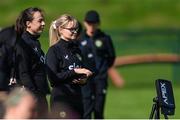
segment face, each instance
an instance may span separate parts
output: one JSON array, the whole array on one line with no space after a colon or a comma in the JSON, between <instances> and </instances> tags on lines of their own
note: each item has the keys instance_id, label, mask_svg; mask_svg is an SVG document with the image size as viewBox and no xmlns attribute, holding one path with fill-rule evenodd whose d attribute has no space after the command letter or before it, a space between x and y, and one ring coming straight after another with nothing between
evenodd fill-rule
<instances>
[{"instance_id":1,"label":"face","mask_svg":"<svg viewBox=\"0 0 180 120\"><path fill-rule=\"evenodd\" d=\"M44 28L45 24L44 18L42 14L43 13L41 13L38 11L34 13L33 16L33 20L32 21L28 21L26 22L27 28L26 30L32 34L34 35L38 35L41 34Z\"/></svg>"},{"instance_id":2,"label":"face","mask_svg":"<svg viewBox=\"0 0 180 120\"><path fill-rule=\"evenodd\" d=\"M84 22L85 30L86 28L86 33L91 37L92 37L97 29L98 29L99 23L92 23Z\"/></svg>"},{"instance_id":3,"label":"face","mask_svg":"<svg viewBox=\"0 0 180 120\"><path fill-rule=\"evenodd\" d=\"M62 37L66 40L75 40L77 38L77 34L78 28L76 27L74 27L74 23L73 22L69 22L67 26L65 27L63 27L59 28L59 31Z\"/></svg>"}]
</instances>

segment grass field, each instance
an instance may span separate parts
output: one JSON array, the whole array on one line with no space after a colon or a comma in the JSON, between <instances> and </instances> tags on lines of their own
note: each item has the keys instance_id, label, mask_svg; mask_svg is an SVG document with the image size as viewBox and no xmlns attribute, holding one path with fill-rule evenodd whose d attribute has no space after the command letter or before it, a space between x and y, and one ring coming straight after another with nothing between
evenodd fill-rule
<instances>
[{"instance_id":1,"label":"grass field","mask_svg":"<svg viewBox=\"0 0 180 120\"><path fill-rule=\"evenodd\" d=\"M113 88L109 89L108 94L106 105L105 118L109 118L118 119L118 118L125 119L148 119L150 115L152 106L153 104L153 99L156 95L155 87L144 88L139 87L138 89L136 88L119 89ZM169 116L169 118L175 119L180 118L179 112L180 112L179 108L180 106L179 102L178 102L180 99L180 97L178 96L180 88L176 87L174 87L174 93L175 97L176 107L175 115L173 116ZM164 118L164 116L161 116L161 118Z\"/></svg>"},{"instance_id":2,"label":"grass field","mask_svg":"<svg viewBox=\"0 0 180 120\"><path fill-rule=\"evenodd\" d=\"M102 20L101 27L106 31L112 36L117 55L118 56L137 54L152 53L179 53L180 40L178 34L165 35L153 35L131 36L124 36L120 33L125 30L134 30L136 33L136 30L157 29L169 29L167 28L180 29L180 6L180 0L35 0L1 0L0 3L0 27L4 27L14 23L16 18L21 10L31 6L36 6L40 7L45 10L46 23L46 27L44 32L41 37L42 47L46 53L48 46L48 30L50 22L59 16L64 13L70 13L81 21L83 20L83 17L86 11L90 9L94 9L98 11L101 15ZM151 63L145 64L128 65L117 68L119 72L125 80L125 85L123 89L115 88L112 84L110 80L109 83L110 83L108 92L105 113L105 118L149 118L150 113L151 109L153 103L152 100L156 95L156 91L154 83L156 79L162 78L163 79L172 80L173 86L176 105L176 111L175 115L169 118L180 118L180 93L179 95L180 87L179 89L180 78L179 74L180 70L180 65L173 63Z\"/></svg>"},{"instance_id":3,"label":"grass field","mask_svg":"<svg viewBox=\"0 0 180 120\"><path fill-rule=\"evenodd\" d=\"M155 80L160 78L163 79L171 80L174 89L174 93L176 105L176 114L169 118L180 118L179 114L180 110L179 111L180 106L179 102L180 96L178 92L179 90L179 85L180 81L179 76L179 72L176 70L179 70L179 65L175 63L145 63L141 64L137 64L118 67L119 72L125 80L126 83L124 89L118 89L111 86L108 93L106 111L106 118L135 118L148 119L150 114L153 101L152 99L156 96ZM118 31L108 31L113 34L114 45L115 45L117 55L119 56L139 54L152 53L156 54L157 53L179 53L179 39L177 34L149 34L126 35L118 33L115 33ZM163 116L160 117L163 118Z\"/></svg>"}]
</instances>

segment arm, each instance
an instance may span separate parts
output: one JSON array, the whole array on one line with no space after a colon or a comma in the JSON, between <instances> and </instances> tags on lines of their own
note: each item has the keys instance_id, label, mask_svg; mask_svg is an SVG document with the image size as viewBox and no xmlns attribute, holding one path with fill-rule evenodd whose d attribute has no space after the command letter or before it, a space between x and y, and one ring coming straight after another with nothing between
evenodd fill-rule
<instances>
[{"instance_id":1,"label":"arm","mask_svg":"<svg viewBox=\"0 0 180 120\"><path fill-rule=\"evenodd\" d=\"M59 64L60 62L57 57L54 50L51 47L48 51L48 53L46 55L46 61L47 73L49 78L51 82L56 84L63 83L71 82L72 80L72 76L73 78L76 74L74 70L69 70L62 72L58 71Z\"/></svg>"},{"instance_id":2,"label":"arm","mask_svg":"<svg viewBox=\"0 0 180 120\"><path fill-rule=\"evenodd\" d=\"M17 61L18 67L17 65L19 73L17 74L19 74L19 78L25 88L27 88L32 91L36 91L36 88L34 84L33 83L33 79L32 81L30 67L31 65L30 60L31 60L27 54L24 49L23 49L19 46L16 50L16 56L18 60Z\"/></svg>"},{"instance_id":3,"label":"arm","mask_svg":"<svg viewBox=\"0 0 180 120\"><path fill-rule=\"evenodd\" d=\"M113 45L112 40L110 36L106 37L109 39L107 39L107 43L108 57L108 64L109 68L112 67L113 63L114 65L115 57L115 50Z\"/></svg>"}]
</instances>

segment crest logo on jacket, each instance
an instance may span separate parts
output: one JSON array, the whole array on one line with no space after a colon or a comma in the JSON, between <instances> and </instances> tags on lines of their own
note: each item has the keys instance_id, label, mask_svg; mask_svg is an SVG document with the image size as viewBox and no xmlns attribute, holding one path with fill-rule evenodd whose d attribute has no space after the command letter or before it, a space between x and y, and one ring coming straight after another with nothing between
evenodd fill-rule
<instances>
[{"instance_id":1,"label":"crest logo on jacket","mask_svg":"<svg viewBox=\"0 0 180 120\"><path fill-rule=\"evenodd\" d=\"M96 39L95 44L97 47L102 47L103 44L101 40L97 40Z\"/></svg>"},{"instance_id":2,"label":"crest logo on jacket","mask_svg":"<svg viewBox=\"0 0 180 120\"><path fill-rule=\"evenodd\" d=\"M67 55L66 55L63 57L67 60L69 60L69 56Z\"/></svg>"},{"instance_id":3,"label":"crest logo on jacket","mask_svg":"<svg viewBox=\"0 0 180 120\"><path fill-rule=\"evenodd\" d=\"M33 48L35 52L38 52L38 48L36 47Z\"/></svg>"},{"instance_id":4,"label":"crest logo on jacket","mask_svg":"<svg viewBox=\"0 0 180 120\"><path fill-rule=\"evenodd\" d=\"M81 43L82 47L83 46L87 45L87 41L85 40L84 39Z\"/></svg>"},{"instance_id":5,"label":"crest logo on jacket","mask_svg":"<svg viewBox=\"0 0 180 120\"><path fill-rule=\"evenodd\" d=\"M61 111L60 110L59 115L61 118L66 118L67 114L65 111Z\"/></svg>"},{"instance_id":6,"label":"crest logo on jacket","mask_svg":"<svg viewBox=\"0 0 180 120\"><path fill-rule=\"evenodd\" d=\"M93 56L92 52L91 54L90 52L87 56L89 57L87 58L92 58Z\"/></svg>"}]
</instances>

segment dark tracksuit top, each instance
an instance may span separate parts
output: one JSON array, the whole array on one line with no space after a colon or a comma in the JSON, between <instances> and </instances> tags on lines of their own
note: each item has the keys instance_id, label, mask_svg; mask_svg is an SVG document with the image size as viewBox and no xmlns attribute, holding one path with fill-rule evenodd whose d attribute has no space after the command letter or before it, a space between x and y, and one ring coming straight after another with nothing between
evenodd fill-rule
<instances>
[{"instance_id":1,"label":"dark tracksuit top","mask_svg":"<svg viewBox=\"0 0 180 120\"><path fill-rule=\"evenodd\" d=\"M10 81L8 80L10 80L11 68L13 57L12 59L13 55L16 38L16 33L14 27L15 26L11 26L6 28L5 28L0 31L0 91L9 91L9 85L8 85Z\"/></svg>"},{"instance_id":2,"label":"dark tracksuit top","mask_svg":"<svg viewBox=\"0 0 180 120\"><path fill-rule=\"evenodd\" d=\"M39 40L37 40L39 36L32 35L28 32L27 31L22 34L20 39L17 41L15 49L16 51L16 58L15 65L16 63L15 69L17 76L16 78L19 85L24 87L29 90L35 95L37 102L36 111L37 109L37 118L47 118L48 116L48 105L47 101L46 96L50 92L48 84L46 71L45 62L44 52L42 51Z\"/></svg>"},{"instance_id":3,"label":"dark tracksuit top","mask_svg":"<svg viewBox=\"0 0 180 120\"><path fill-rule=\"evenodd\" d=\"M108 77L107 73L109 68L113 65L115 58L115 53L111 38L103 32L102 31L98 29L94 34L94 36L92 37L90 37L87 35L85 29L83 32L78 43L82 53L83 57L84 64L90 69L94 71L96 71L95 77L94 77L90 80L88 82L85 86L82 87L83 92L84 104L84 108L85 112L84 114L84 118L90 119L92 117L90 117L92 112L95 111L95 119L102 119L103 117L103 112L105 101L105 97L108 84L108 80L107 82ZM95 101L91 99L95 96Z\"/></svg>"},{"instance_id":4,"label":"dark tracksuit top","mask_svg":"<svg viewBox=\"0 0 180 120\"><path fill-rule=\"evenodd\" d=\"M82 100L81 86L78 84L73 84L72 82L73 80L81 77L83 75L77 75L79 74L75 73L74 68L78 68L82 67L82 64L80 51L78 47L74 42L70 41L66 41L62 39L58 42L58 43L49 48L49 49L46 56L46 60L48 75L50 82L52 87L51 104L52 111L54 112L56 118L82 118L83 111ZM66 110L61 106L65 105L73 109L68 109L74 111L71 113L78 113L75 115L73 115ZM67 115L66 117L61 116L57 116L64 111L65 111ZM58 109L56 103L61 105ZM55 106L56 108L53 107Z\"/></svg>"},{"instance_id":5,"label":"dark tracksuit top","mask_svg":"<svg viewBox=\"0 0 180 120\"><path fill-rule=\"evenodd\" d=\"M41 48L39 41L37 40L39 36L36 36L32 35L28 32L24 32L21 37L22 38L18 40L16 46L16 53L17 75L17 79L20 85L22 85L26 88L28 89L35 94L44 95L46 95L48 92L49 94L49 89L47 79L45 65L45 59L44 54Z\"/></svg>"},{"instance_id":6,"label":"dark tracksuit top","mask_svg":"<svg viewBox=\"0 0 180 120\"><path fill-rule=\"evenodd\" d=\"M8 51L5 45L3 44L4 45L0 45L0 91L9 91L9 85L8 87L10 76L9 78L10 74L10 69L9 64L5 64L10 61L6 61L8 60Z\"/></svg>"},{"instance_id":7,"label":"dark tracksuit top","mask_svg":"<svg viewBox=\"0 0 180 120\"><path fill-rule=\"evenodd\" d=\"M85 66L88 66L89 69L93 69L93 71L96 71L96 75L95 79L98 80L102 80L100 81L104 82L106 81L102 81L103 79L107 79L107 74L108 68L109 68L113 65L115 58L115 53L111 38L103 32L102 31L98 29L95 33L93 37L91 39L86 33L86 31L83 31L83 32L80 39L79 44L83 57ZM86 62L87 61L89 62Z\"/></svg>"}]
</instances>

